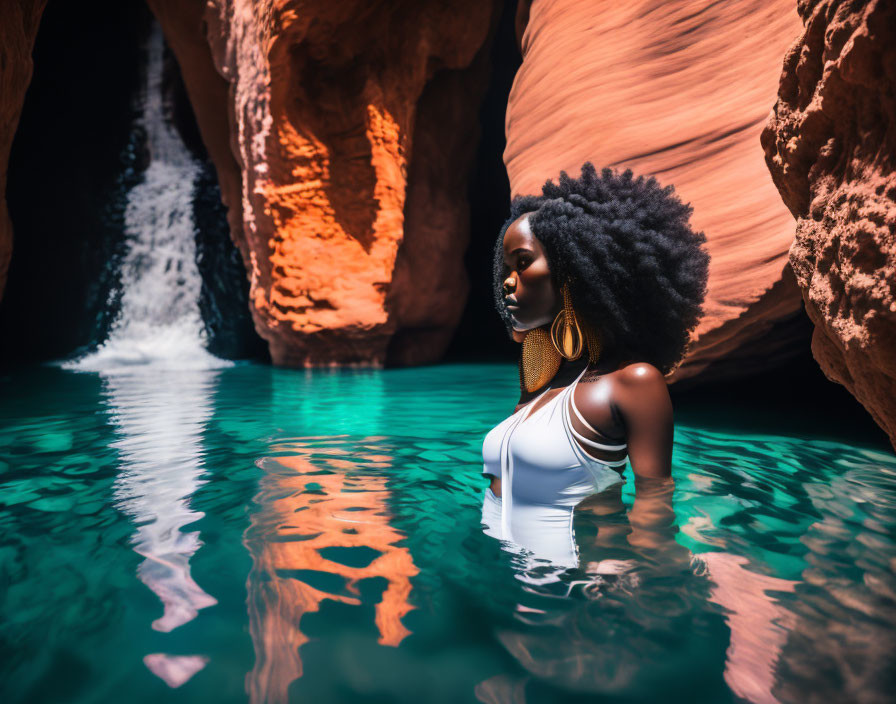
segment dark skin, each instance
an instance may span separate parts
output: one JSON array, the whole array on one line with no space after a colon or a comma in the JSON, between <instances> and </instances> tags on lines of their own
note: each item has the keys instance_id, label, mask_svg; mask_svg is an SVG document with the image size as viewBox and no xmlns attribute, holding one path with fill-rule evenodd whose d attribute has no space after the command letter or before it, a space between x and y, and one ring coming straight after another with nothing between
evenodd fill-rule
<instances>
[{"instance_id":1,"label":"dark skin","mask_svg":"<svg viewBox=\"0 0 896 704\"><path fill-rule=\"evenodd\" d=\"M590 365L574 391L574 401L585 420L600 433L590 431L572 414L571 421L576 430L588 439L607 444L626 442L629 461L636 478L661 479L670 477L673 436L673 410L665 378L658 368L646 362L632 360L604 340L597 365ZM520 217L508 227L503 241L505 278L504 283L505 302L514 320L514 327L550 327L550 323L562 307L562 299L553 281L543 247L526 222L528 214ZM529 413L535 412L572 382L589 362L586 354L576 361L563 360L557 373L547 385L551 388L537 400ZM582 445L593 456L610 461L626 457L626 450L612 451L600 450ZM529 394L523 390L515 411L526 406L542 393L543 388ZM501 496L501 479L490 476L491 488L496 496ZM512 334L515 341L522 343L527 331L514 329Z\"/></svg>"}]
</instances>

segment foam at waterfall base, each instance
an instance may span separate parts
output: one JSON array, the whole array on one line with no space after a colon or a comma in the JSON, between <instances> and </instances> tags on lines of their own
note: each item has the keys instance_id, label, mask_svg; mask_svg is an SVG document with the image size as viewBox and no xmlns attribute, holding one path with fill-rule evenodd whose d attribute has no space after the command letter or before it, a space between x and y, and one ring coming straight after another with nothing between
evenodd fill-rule
<instances>
[{"instance_id":1,"label":"foam at waterfall base","mask_svg":"<svg viewBox=\"0 0 896 704\"><path fill-rule=\"evenodd\" d=\"M195 328L191 325L165 327L161 328L148 324L130 327L131 335L126 338L111 338L95 351L78 359L61 362L63 368L76 371L114 373L134 370L138 368L155 369L202 370L222 368L232 366L233 362L214 356L197 343ZM143 328L138 335L134 327Z\"/></svg>"}]
</instances>

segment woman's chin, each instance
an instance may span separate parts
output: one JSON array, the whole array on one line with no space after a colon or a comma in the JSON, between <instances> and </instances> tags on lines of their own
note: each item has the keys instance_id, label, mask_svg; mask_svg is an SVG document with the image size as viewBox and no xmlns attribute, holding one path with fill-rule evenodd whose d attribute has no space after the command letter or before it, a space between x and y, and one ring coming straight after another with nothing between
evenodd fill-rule
<instances>
[{"instance_id":1,"label":"woman's chin","mask_svg":"<svg viewBox=\"0 0 896 704\"><path fill-rule=\"evenodd\" d=\"M528 332L536 328L548 325L552 322L553 316L545 316L532 320L527 321L519 319L511 313L510 318L512 334L513 339L518 342L522 342Z\"/></svg>"}]
</instances>

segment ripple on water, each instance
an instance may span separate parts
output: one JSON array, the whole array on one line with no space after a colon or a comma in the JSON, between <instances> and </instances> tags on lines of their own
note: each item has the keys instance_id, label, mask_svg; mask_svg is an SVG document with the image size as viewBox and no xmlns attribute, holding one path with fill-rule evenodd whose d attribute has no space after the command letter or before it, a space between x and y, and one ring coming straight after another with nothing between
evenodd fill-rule
<instances>
[{"instance_id":1,"label":"ripple on water","mask_svg":"<svg viewBox=\"0 0 896 704\"><path fill-rule=\"evenodd\" d=\"M525 691L526 702L592 700L595 694L650 699L659 690L672 699L800 702L815 696L841 701L883 701L890 693L896 627L896 458L885 449L796 434L749 432L750 425L706 428L685 422L676 427L674 512L648 530L633 519L634 486L579 507L574 524L580 565L571 571L531 565L482 532L481 438L512 407L515 376L512 367L477 365L387 371L297 372L241 364L231 369L105 376L41 369L8 381L0 398L0 541L4 582L3 676L24 701L87 701L128 689L132 701L156 701L174 686L192 701L338 700L371 697L410 702L425 685L435 701L500 701ZM494 397L477 391L498 379Z\"/></svg>"}]
</instances>

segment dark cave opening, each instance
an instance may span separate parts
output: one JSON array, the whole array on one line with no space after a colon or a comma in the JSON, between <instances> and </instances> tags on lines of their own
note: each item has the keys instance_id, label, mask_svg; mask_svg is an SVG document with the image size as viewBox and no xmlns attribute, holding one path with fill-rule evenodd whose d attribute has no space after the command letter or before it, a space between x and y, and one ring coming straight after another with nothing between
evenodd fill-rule
<instances>
[{"instance_id":1,"label":"dark cave opening","mask_svg":"<svg viewBox=\"0 0 896 704\"><path fill-rule=\"evenodd\" d=\"M0 358L5 362L41 361L65 356L106 336L115 306L117 279L115 262L120 259L124 237L124 193L139 181L140 161L139 137L133 129L136 112L133 98L140 85L141 48L150 17L147 8L132 3L94 2L75 5L51 1L44 10L33 52L34 70L9 158L7 200L14 233L13 252L5 291L0 308Z\"/></svg>"},{"instance_id":2,"label":"dark cave opening","mask_svg":"<svg viewBox=\"0 0 896 704\"><path fill-rule=\"evenodd\" d=\"M492 283L493 248L502 224L509 214L510 186L503 160L503 154L506 142L504 121L509 94L516 73L522 61L516 38L514 22L517 2L505 2L495 33L491 50L491 76L480 109L480 140L476 153L468 190L470 213L470 243L464 256L465 267L469 278L470 290L460 322L445 355L445 361L515 361L518 354L518 346L510 339L494 307Z\"/></svg>"}]
</instances>

